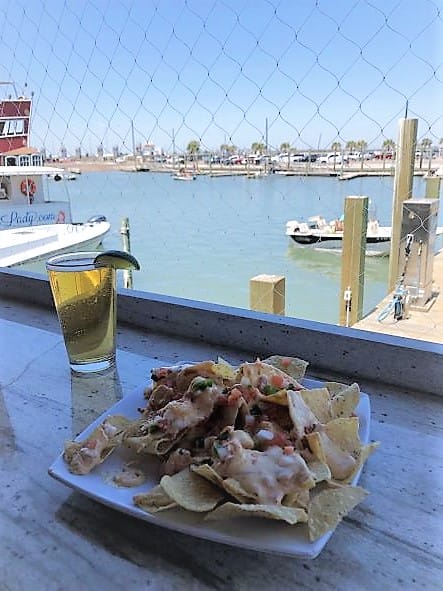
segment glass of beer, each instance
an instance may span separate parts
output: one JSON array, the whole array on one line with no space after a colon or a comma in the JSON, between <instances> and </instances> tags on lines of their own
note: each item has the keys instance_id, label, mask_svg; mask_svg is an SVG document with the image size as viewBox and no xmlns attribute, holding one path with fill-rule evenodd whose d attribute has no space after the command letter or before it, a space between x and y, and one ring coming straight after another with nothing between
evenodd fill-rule
<instances>
[{"instance_id":1,"label":"glass of beer","mask_svg":"<svg viewBox=\"0 0 443 591\"><path fill-rule=\"evenodd\" d=\"M116 269L111 263L97 262L98 252L78 252L59 255L49 259L46 264L55 306L62 330L71 369L76 373L82 373L103 371L115 364L116 348Z\"/></svg>"}]
</instances>

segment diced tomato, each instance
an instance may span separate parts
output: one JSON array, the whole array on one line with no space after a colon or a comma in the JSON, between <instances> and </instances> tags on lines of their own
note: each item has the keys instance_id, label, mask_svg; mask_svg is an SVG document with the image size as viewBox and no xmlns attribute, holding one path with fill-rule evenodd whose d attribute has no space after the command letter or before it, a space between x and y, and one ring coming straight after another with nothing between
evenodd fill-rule
<instances>
[{"instance_id":1,"label":"diced tomato","mask_svg":"<svg viewBox=\"0 0 443 591\"><path fill-rule=\"evenodd\" d=\"M283 432L274 432L274 436L272 440L272 444L283 448L287 448L290 443L289 439L287 434Z\"/></svg>"},{"instance_id":2,"label":"diced tomato","mask_svg":"<svg viewBox=\"0 0 443 591\"><path fill-rule=\"evenodd\" d=\"M291 359L289 358L283 358L281 361L281 365L286 368L290 366L291 362Z\"/></svg>"},{"instance_id":3,"label":"diced tomato","mask_svg":"<svg viewBox=\"0 0 443 591\"><path fill-rule=\"evenodd\" d=\"M271 384L276 387L280 389L282 389L283 388L284 380L283 376L279 375L273 375L271 378Z\"/></svg>"},{"instance_id":4,"label":"diced tomato","mask_svg":"<svg viewBox=\"0 0 443 591\"><path fill-rule=\"evenodd\" d=\"M233 388L228 396L228 405L235 405L242 396L242 392L237 388Z\"/></svg>"},{"instance_id":5,"label":"diced tomato","mask_svg":"<svg viewBox=\"0 0 443 591\"><path fill-rule=\"evenodd\" d=\"M245 386L247 387L242 387L242 394L246 402L250 403L256 400L260 394L260 392L257 388L253 387L249 387Z\"/></svg>"}]
</instances>

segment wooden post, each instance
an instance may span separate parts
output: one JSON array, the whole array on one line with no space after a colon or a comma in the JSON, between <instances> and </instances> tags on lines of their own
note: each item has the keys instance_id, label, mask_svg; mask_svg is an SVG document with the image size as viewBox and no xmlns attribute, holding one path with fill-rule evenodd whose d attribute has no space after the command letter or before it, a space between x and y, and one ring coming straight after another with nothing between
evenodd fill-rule
<instances>
[{"instance_id":1,"label":"wooden post","mask_svg":"<svg viewBox=\"0 0 443 591\"><path fill-rule=\"evenodd\" d=\"M120 230L120 233L122 237L122 248L125 252L129 253L131 252L130 245L130 236L129 219L126 217L122 219ZM133 287L132 272L131 270L126 270L126 268L123 272L123 281L124 287L130 289Z\"/></svg>"},{"instance_id":2,"label":"wooden post","mask_svg":"<svg viewBox=\"0 0 443 591\"><path fill-rule=\"evenodd\" d=\"M426 185L425 198L432 199L439 199L440 194L441 178L437 176L429 176L425 179Z\"/></svg>"},{"instance_id":3,"label":"wooden post","mask_svg":"<svg viewBox=\"0 0 443 591\"><path fill-rule=\"evenodd\" d=\"M412 197L413 177L415 162L416 141L418 121L417 119L401 119L399 127L399 138L396 153L396 158L391 227L391 239L389 269L389 283L388 281L389 292L394 290L399 278L399 260L403 203L406 200Z\"/></svg>"},{"instance_id":4,"label":"wooden post","mask_svg":"<svg viewBox=\"0 0 443 591\"><path fill-rule=\"evenodd\" d=\"M250 309L253 310L283 315L285 314L285 276L261 274L250 279Z\"/></svg>"},{"instance_id":5,"label":"wooden post","mask_svg":"<svg viewBox=\"0 0 443 591\"><path fill-rule=\"evenodd\" d=\"M368 196L348 196L345 200L342 265L341 279L339 324L343 326L351 326L363 317L364 278L366 239L368 219Z\"/></svg>"}]
</instances>

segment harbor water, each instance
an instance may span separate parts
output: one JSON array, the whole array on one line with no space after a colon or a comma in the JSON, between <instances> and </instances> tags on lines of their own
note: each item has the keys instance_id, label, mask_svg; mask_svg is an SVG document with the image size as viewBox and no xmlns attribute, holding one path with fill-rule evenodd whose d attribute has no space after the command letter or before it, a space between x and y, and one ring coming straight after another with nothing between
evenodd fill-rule
<instances>
[{"instance_id":1,"label":"harbor water","mask_svg":"<svg viewBox=\"0 0 443 591\"><path fill-rule=\"evenodd\" d=\"M339 315L341 259L339 254L300 247L284 234L286 222L291 219L304 219L313 215L323 215L327 220L337 218L343 213L344 200L347 195L367 195L370 200L370 215L375 215L382 226L391 224L393 177L370 177L341 181L333 177L288 177L275 175L254 179L230 176L216 178L201 174L193 182L178 182L165 173L109 171L81 174L75 181L57 182L48 179L50 195L52 199L69 197L74 221L81 221L96 214L104 214L111 223L112 231L104 240L103 247L121 249L120 228L122 218L129 217L131 250L140 262L141 271L133 273L133 289L244 308L249 308L249 280L259 274L284 275L286 282L286 316L337 324ZM387 293L388 257L365 257L364 314L368 313ZM422 177L414 177L414 197L424 197L425 187Z\"/></svg>"}]
</instances>

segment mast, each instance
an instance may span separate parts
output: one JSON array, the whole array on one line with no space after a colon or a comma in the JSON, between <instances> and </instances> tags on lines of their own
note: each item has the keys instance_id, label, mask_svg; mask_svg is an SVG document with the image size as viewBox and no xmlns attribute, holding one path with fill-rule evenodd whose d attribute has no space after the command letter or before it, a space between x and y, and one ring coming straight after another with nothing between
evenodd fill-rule
<instances>
[{"instance_id":1,"label":"mast","mask_svg":"<svg viewBox=\"0 0 443 591\"><path fill-rule=\"evenodd\" d=\"M132 143L132 147L134 164L135 166L136 158L135 143L134 124L132 119L131 121L131 129Z\"/></svg>"}]
</instances>

